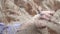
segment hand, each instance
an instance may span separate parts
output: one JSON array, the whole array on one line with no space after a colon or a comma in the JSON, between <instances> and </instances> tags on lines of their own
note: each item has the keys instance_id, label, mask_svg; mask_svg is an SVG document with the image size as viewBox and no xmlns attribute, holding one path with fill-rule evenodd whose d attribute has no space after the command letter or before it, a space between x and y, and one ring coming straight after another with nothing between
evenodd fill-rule
<instances>
[{"instance_id":1,"label":"hand","mask_svg":"<svg viewBox=\"0 0 60 34\"><path fill-rule=\"evenodd\" d=\"M45 27L46 25L45 21L43 21L44 19L49 20L50 20L51 17L54 13L54 11L41 11L41 17L40 14L38 14L33 17L36 27L39 28ZM39 20L40 19L38 18L43 18L42 22L41 19Z\"/></svg>"},{"instance_id":2,"label":"hand","mask_svg":"<svg viewBox=\"0 0 60 34\"><path fill-rule=\"evenodd\" d=\"M48 20L52 17L50 16L54 16L52 15L56 12L54 11L41 11L41 18Z\"/></svg>"}]
</instances>

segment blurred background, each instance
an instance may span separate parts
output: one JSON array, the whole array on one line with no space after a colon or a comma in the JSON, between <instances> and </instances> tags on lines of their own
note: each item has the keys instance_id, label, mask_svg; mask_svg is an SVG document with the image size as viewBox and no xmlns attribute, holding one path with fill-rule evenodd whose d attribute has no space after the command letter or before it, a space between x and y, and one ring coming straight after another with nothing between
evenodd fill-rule
<instances>
[{"instance_id":1,"label":"blurred background","mask_svg":"<svg viewBox=\"0 0 60 34\"><path fill-rule=\"evenodd\" d=\"M58 23L59 24L60 24L60 0L0 0L0 22L2 22L6 24L12 24L12 23L17 21L21 23L23 23L29 20L34 16L42 11L52 11L50 12L55 11L54 15L51 17L51 21L52 20ZM55 28L56 28L57 31L59 32L60 32L60 26L60 25L59 25L54 24L56 25L51 27ZM50 33L53 34L58 34L52 29L48 28ZM50 22L49 21L49 23L50 23ZM55 26L56 26L57 27L55 27ZM59 31L58 31L58 30L59 30Z\"/></svg>"}]
</instances>

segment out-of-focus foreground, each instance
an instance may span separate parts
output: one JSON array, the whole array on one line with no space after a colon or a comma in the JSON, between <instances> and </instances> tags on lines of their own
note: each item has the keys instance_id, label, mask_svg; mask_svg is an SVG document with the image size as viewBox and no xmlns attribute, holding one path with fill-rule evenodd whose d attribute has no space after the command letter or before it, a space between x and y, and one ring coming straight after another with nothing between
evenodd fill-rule
<instances>
[{"instance_id":1,"label":"out-of-focus foreground","mask_svg":"<svg viewBox=\"0 0 60 34\"><path fill-rule=\"evenodd\" d=\"M55 12L51 18L52 21L55 21L53 22L48 21L47 23L48 27L48 32L51 34L60 34L60 0L0 0L0 22L2 22L6 24L7 26L7 24L12 25L16 23L16 22L20 22L21 23L19 24L24 23L29 20L33 18L32 17L36 15L37 14L39 14L39 12L44 11L52 11L50 12L54 11L55 11Z\"/></svg>"}]
</instances>

